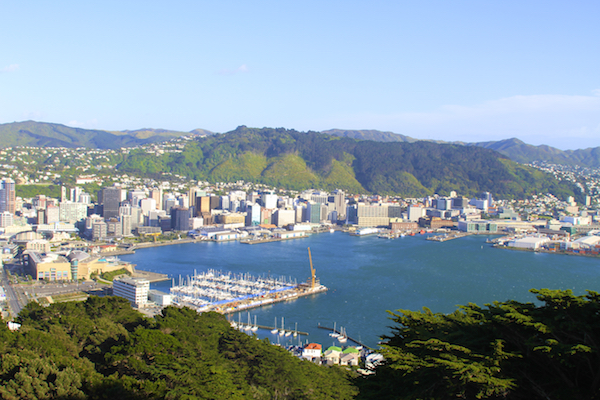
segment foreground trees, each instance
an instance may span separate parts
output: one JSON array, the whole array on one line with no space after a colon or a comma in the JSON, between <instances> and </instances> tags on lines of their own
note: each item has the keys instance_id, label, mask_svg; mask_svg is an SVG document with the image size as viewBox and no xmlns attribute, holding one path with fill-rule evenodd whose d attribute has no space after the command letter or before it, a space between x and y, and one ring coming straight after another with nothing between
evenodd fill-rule
<instances>
[{"instance_id":1,"label":"foreground trees","mask_svg":"<svg viewBox=\"0 0 600 400\"><path fill-rule=\"evenodd\" d=\"M401 311L392 315L396 325L391 336L384 338L383 352L388 362L377 370L377 374L361 383L361 397L368 398L435 399L458 398L561 399L587 399L600 398L600 294L591 292L584 296L573 296L572 291L544 290L531 290L535 294L542 305L512 301L497 302L484 308L471 304L461 307L451 315L435 314L427 309L421 312Z\"/></svg>"},{"instance_id":2,"label":"foreground trees","mask_svg":"<svg viewBox=\"0 0 600 400\"><path fill-rule=\"evenodd\" d=\"M426 309L422 312L402 311L391 315L396 324L390 337L385 337L382 351L387 359L374 376L352 380L344 369L321 367L295 358L282 349L232 329L223 316L215 313L197 314L193 309L168 307L155 319L147 319L131 308L126 300L117 297L101 298L93 297L82 303L63 303L42 307L34 303L27 306L20 315L21 329L17 332L9 332L5 324L0 324L0 398L11 399L77 398L106 399L226 399L420 399L477 398L502 399L600 399L600 294L591 292L584 296L574 296L571 291L533 290L539 300L537 304L509 301L480 307L469 304L448 315L433 313Z\"/></svg>"},{"instance_id":3,"label":"foreground trees","mask_svg":"<svg viewBox=\"0 0 600 400\"><path fill-rule=\"evenodd\" d=\"M45 308L34 303L27 306L20 315L21 329L17 332L9 332L3 323L0 328L0 398L15 399L69 398L116 399L180 399L187 398L216 399L309 399L354 398L356 390L344 370L337 368L324 368L295 358L283 349L258 340L233 329L222 315L214 313L199 314L191 309L168 307L156 319L147 319L131 308L126 300L116 297L92 298L82 303L58 303Z\"/></svg>"}]
</instances>

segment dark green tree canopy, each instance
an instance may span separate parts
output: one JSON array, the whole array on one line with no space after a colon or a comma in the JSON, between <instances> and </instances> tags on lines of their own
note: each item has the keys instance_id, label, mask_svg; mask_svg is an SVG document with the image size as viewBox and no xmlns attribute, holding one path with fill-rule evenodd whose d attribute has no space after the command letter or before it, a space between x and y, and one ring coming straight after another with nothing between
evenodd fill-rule
<instances>
[{"instance_id":1,"label":"dark green tree canopy","mask_svg":"<svg viewBox=\"0 0 600 400\"><path fill-rule=\"evenodd\" d=\"M483 308L473 304L462 306L452 314L438 314L425 309L421 312L402 310L390 315L395 324L391 335L384 338L383 352L386 358L386 364L377 369L377 374L361 383L362 398L437 399L457 398L522 399L591 399L600 398L600 295L590 291L587 295L576 296L569 290L564 291L543 289L532 291L542 305L512 301L494 303Z\"/></svg>"}]
</instances>

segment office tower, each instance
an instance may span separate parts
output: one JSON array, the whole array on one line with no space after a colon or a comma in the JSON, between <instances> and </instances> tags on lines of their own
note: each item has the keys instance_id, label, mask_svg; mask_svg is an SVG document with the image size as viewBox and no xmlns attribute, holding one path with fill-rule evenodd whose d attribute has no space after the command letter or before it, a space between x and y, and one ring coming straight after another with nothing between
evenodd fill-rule
<instances>
[{"instance_id":1,"label":"office tower","mask_svg":"<svg viewBox=\"0 0 600 400\"><path fill-rule=\"evenodd\" d=\"M112 187L110 188L104 188L102 191L103 216L105 220L115 217L119 217L119 208L121 201L121 188Z\"/></svg>"},{"instance_id":2,"label":"office tower","mask_svg":"<svg viewBox=\"0 0 600 400\"><path fill-rule=\"evenodd\" d=\"M16 211L16 204L15 183L12 179L6 178L0 182L0 212L7 211L14 215Z\"/></svg>"}]
</instances>

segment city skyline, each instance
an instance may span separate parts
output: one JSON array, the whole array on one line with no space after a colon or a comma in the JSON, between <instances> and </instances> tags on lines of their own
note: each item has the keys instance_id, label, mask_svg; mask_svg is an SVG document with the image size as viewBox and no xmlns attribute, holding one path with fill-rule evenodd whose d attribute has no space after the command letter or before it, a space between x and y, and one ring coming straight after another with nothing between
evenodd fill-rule
<instances>
[{"instance_id":1,"label":"city skyline","mask_svg":"<svg viewBox=\"0 0 600 400\"><path fill-rule=\"evenodd\" d=\"M283 127L296 130L373 129L397 133L420 139L475 142L518 138L532 145L545 144L565 150L600 146L600 78L595 70L600 57L595 39L600 32L596 19L600 5L583 1L567 6L560 2L448 3L342 2L286 4L276 2L236 3L181 2L175 5L153 2L104 2L102 6L61 1L33 6L16 3L0 5L0 45L0 123L34 120L92 129L123 130L150 128L186 131L201 128L223 133L243 124L252 127Z\"/></svg>"}]
</instances>

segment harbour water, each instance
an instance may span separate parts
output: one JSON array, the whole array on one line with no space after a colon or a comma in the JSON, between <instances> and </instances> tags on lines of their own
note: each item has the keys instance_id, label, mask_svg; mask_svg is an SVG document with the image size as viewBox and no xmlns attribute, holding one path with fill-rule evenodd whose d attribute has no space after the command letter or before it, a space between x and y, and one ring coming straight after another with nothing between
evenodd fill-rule
<instances>
[{"instance_id":1,"label":"harbour water","mask_svg":"<svg viewBox=\"0 0 600 400\"><path fill-rule=\"evenodd\" d=\"M304 240L292 240L249 246L235 242L206 242L175 245L138 250L135 254L121 256L123 260L137 264L138 268L167 274L175 279L211 269L238 274L285 276L291 280L304 281L311 275L307 247L311 248L313 263L321 283L330 289L326 292L249 311L253 322L255 315L259 325L273 326L275 319L280 329L281 317L285 318L285 328L292 329L298 324L298 330L310 333L300 338L325 345L339 344L318 326L344 327L348 335L372 347L376 347L380 337L391 332L388 310L421 310L424 306L435 312L453 312L459 304L475 303L481 306L487 303L511 299L534 302L536 298L527 290L534 288L571 289L576 294L584 294L586 290L600 291L600 258L592 258L496 249L485 243L487 236L472 236L441 243L427 240L423 235L387 240L380 239L375 236L355 237L339 232L314 235ZM262 328L255 334L282 343L297 343L298 338L277 336ZM151 287L168 292L171 281L153 283ZM244 322L248 320L248 311L239 316L233 313L230 318Z\"/></svg>"}]
</instances>

